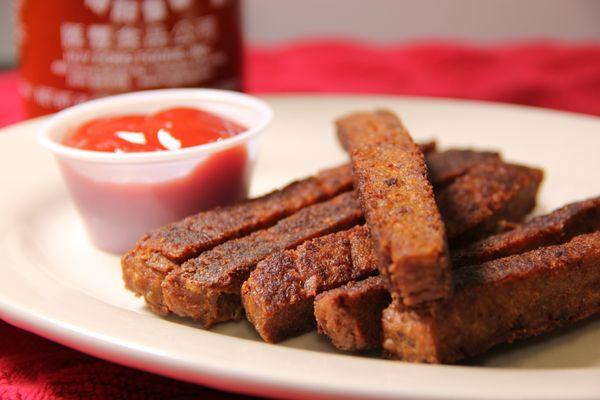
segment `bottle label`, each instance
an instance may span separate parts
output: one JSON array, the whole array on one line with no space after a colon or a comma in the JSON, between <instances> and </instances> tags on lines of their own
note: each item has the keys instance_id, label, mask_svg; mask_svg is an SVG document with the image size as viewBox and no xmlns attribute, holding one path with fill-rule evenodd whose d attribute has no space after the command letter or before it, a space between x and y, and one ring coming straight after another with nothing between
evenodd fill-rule
<instances>
[{"instance_id":1,"label":"bottle label","mask_svg":"<svg viewBox=\"0 0 600 400\"><path fill-rule=\"evenodd\" d=\"M239 5L237 1L221 0L107 0L62 1L65 5L51 8L36 0L22 2L20 11L21 33L22 95L31 108L53 111L99 96L145 89L169 87L214 86L236 89L240 80L240 54ZM48 16L40 9L47 9Z\"/></svg>"}]
</instances>

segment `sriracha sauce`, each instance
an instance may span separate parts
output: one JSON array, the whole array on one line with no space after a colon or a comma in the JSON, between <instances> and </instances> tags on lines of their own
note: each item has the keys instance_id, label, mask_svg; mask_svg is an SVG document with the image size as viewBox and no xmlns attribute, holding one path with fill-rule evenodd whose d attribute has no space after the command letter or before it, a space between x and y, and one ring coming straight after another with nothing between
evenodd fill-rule
<instances>
[{"instance_id":1,"label":"sriracha sauce","mask_svg":"<svg viewBox=\"0 0 600 400\"><path fill-rule=\"evenodd\" d=\"M213 207L237 202L247 197L252 160L246 143L222 150L212 151L185 159L159 163L121 164L117 163L99 169L98 176L65 160L59 160L67 184L93 241L99 248L113 252L121 253L132 247L142 234L165 224ZM96 118L85 123L66 135L62 143L71 147L87 150L118 153L171 151L223 140L245 131L245 127L214 114L200 109L179 107L167 109L151 115L126 115ZM105 168L111 168L112 173L106 175Z\"/></svg>"},{"instance_id":2,"label":"sriracha sauce","mask_svg":"<svg viewBox=\"0 0 600 400\"><path fill-rule=\"evenodd\" d=\"M228 138L243 132L246 128L236 123L209 112L194 108L180 107L167 109L151 115L127 115L99 118L86 122L65 138L64 144L71 147L88 150L108 152L139 152L172 150L205 144Z\"/></svg>"}]
</instances>

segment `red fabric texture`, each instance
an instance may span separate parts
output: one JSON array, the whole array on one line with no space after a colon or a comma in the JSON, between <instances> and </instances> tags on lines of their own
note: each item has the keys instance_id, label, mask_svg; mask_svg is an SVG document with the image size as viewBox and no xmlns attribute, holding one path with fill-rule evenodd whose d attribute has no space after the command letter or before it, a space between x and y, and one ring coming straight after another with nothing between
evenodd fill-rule
<instances>
[{"instance_id":1,"label":"red fabric texture","mask_svg":"<svg viewBox=\"0 0 600 400\"><path fill-rule=\"evenodd\" d=\"M181 382L107 362L78 352L16 328L0 321L0 400L81 399L137 399L141 400L152 399L171 399L175 398L216 400L221 399L250 399L250 397L228 394L198 386Z\"/></svg>"},{"instance_id":2,"label":"red fabric texture","mask_svg":"<svg viewBox=\"0 0 600 400\"><path fill-rule=\"evenodd\" d=\"M377 46L336 41L319 41L278 47L249 50L246 59L246 88L250 93L293 92L367 93L416 95L474 99L513 103L600 115L600 43L581 44L533 43L517 45L476 46L463 44L431 43L412 45ZM17 92L17 72L0 74L0 127L20 121L23 115Z\"/></svg>"},{"instance_id":3,"label":"red fabric texture","mask_svg":"<svg viewBox=\"0 0 600 400\"><path fill-rule=\"evenodd\" d=\"M476 99L523 104L600 115L600 44L565 45L546 43L483 47L442 43L380 47L329 41L320 41L265 49L254 49L248 52L246 86L250 93L286 92L372 93L421 95ZM0 399L153 399L182 397L211 399L235 398L228 394L176 381L120 366L85 355L0 322ZM17 72L0 74L0 127L23 119L17 92Z\"/></svg>"},{"instance_id":4,"label":"red fabric texture","mask_svg":"<svg viewBox=\"0 0 600 400\"><path fill-rule=\"evenodd\" d=\"M600 44L564 45L545 43L505 46L479 47L455 44L428 44L405 46L376 47L336 42L322 42L318 44L301 44L274 49L257 50L251 53L248 71L248 88L250 92L331 92L397 94L475 99L523 104L600 115Z\"/></svg>"},{"instance_id":5,"label":"red fabric texture","mask_svg":"<svg viewBox=\"0 0 600 400\"><path fill-rule=\"evenodd\" d=\"M21 100L18 94L18 73L13 71L9 72L0 73L0 128L20 121L24 119L24 117Z\"/></svg>"}]
</instances>

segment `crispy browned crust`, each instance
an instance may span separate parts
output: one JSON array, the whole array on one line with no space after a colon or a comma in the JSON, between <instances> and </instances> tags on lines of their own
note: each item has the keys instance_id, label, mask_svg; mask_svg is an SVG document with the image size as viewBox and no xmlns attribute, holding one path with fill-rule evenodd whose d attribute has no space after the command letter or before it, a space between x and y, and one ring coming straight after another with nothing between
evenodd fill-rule
<instances>
[{"instance_id":1,"label":"crispy browned crust","mask_svg":"<svg viewBox=\"0 0 600 400\"><path fill-rule=\"evenodd\" d=\"M163 303L160 285L168 272L174 267L204 251L228 240L240 237L253 231L274 225L277 221L305 207L330 198L352 188L351 168L347 164L338 167L321 171L317 175L292 183L281 189L255 199L228 207L220 207L194 215L156 230L142 237L136 246L122 257L122 269L125 286L139 296L143 296L152 310L160 314L167 314L168 310Z\"/></svg>"},{"instance_id":2,"label":"crispy browned crust","mask_svg":"<svg viewBox=\"0 0 600 400\"><path fill-rule=\"evenodd\" d=\"M351 282L341 287L321 293L315 298L314 310L319 333L327 336L335 347L341 350L356 351L381 348L381 318L382 312L390 303L391 297L383 276L379 275L360 281Z\"/></svg>"},{"instance_id":3,"label":"crispy browned crust","mask_svg":"<svg viewBox=\"0 0 600 400\"><path fill-rule=\"evenodd\" d=\"M148 250L141 245L124 255L122 262L123 268L123 276L127 288L144 297L152 310L161 315L168 313L168 308L163 304L161 284L167 273L180 263L172 261L158 252ZM469 227L469 223L473 223L471 216L474 209L486 204L487 196L496 196L492 189L485 189L486 179L482 182L484 194L465 199L463 186L472 187L471 179L461 179L449 184L444 190L450 192L441 200L448 203L439 205L443 208L454 209L453 223L457 225L464 225ZM447 153L450 158L460 157L461 153L457 152ZM443 157L439 157L439 166L453 161L448 161ZM331 170L322 174L333 174L336 170ZM333 177L322 181L334 182ZM534 203L535 198L529 200ZM449 236L450 241L454 238ZM479 219L474 221L478 223Z\"/></svg>"},{"instance_id":4,"label":"crispy browned crust","mask_svg":"<svg viewBox=\"0 0 600 400\"><path fill-rule=\"evenodd\" d=\"M228 207L219 207L187 218L158 229L142 237L134 248L125 254L122 259L123 278L126 288L145 298L151 309L161 315L168 313L168 309L163 305L160 285L168 272L175 266L224 241L239 237L256 230L273 225L278 220L296 211L301 208L350 189L352 185L351 168L349 164L321 171L316 176L292 183L281 190L277 190L259 198ZM428 142L420 145L424 152L435 154L431 161L430 170L442 179L449 176L442 171L450 165L467 165L468 159L477 159L462 150L434 153L436 142ZM456 176L456 166L451 173Z\"/></svg>"},{"instance_id":5,"label":"crispy browned crust","mask_svg":"<svg viewBox=\"0 0 600 400\"><path fill-rule=\"evenodd\" d=\"M404 304L413 305L449 296L451 292L450 265L445 234L445 228L434 198L432 186L428 179L428 172L422 153L398 118L391 112L380 111L372 113L356 113L337 121L338 134L351 156L355 187L365 212L365 217L375 244L380 271L389 278L391 290Z\"/></svg>"},{"instance_id":6,"label":"crispy browned crust","mask_svg":"<svg viewBox=\"0 0 600 400\"><path fill-rule=\"evenodd\" d=\"M551 246L473 266L460 268L454 273L455 291L453 298L445 302L439 301L427 307L409 309L394 303L383 312L383 346L388 356L412 362L448 363L479 354L498 344L539 335L570 324L600 312L600 232L577 236L566 244Z\"/></svg>"},{"instance_id":7,"label":"crispy browned crust","mask_svg":"<svg viewBox=\"0 0 600 400\"><path fill-rule=\"evenodd\" d=\"M238 319L242 316L241 286L258 262L276 252L295 247L307 240L351 227L362 221L362 213L353 193L344 193L330 200L307 207L280 221L271 228L261 230L247 236L226 242L175 268L167 275L162 285L163 296L166 306L177 315L191 317L207 327L219 322Z\"/></svg>"},{"instance_id":8,"label":"crispy browned crust","mask_svg":"<svg viewBox=\"0 0 600 400\"><path fill-rule=\"evenodd\" d=\"M488 237L451 253L454 265L461 265L476 264L495 259L521 253L544 246L562 243L578 235L600 230L600 197L590 199L569 204L548 214L536 217L505 232Z\"/></svg>"},{"instance_id":9,"label":"crispy browned crust","mask_svg":"<svg viewBox=\"0 0 600 400\"><path fill-rule=\"evenodd\" d=\"M313 309L313 303L315 296L323 291L340 286L352 280L360 279L377 273L376 259L369 242L368 227L358 226L352 229L316 238L306 242L295 249L277 253L259 263L242 287L242 298L247 317L264 340L272 343L280 341L294 335L313 329L315 325Z\"/></svg>"},{"instance_id":10,"label":"crispy browned crust","mask_svg":"<svg viewBox=\"0 0 600 400\"><path fill-rule=\"evenodd\" d=\"M454 267L476 264L512 255L519 254L542 247L563 243L578 235L600 230L600 197L593 198L569 204L548 214L537 217L521 225L513 226L508 222L507 232L489 237L459 250L451 252ZM353 286L352 297L353 301L359 305L354 308L348 307L344 310L335 309L333 300L328 300L329 310L319 310L315 302L315 311L320 330L329 336L335 346L345 350L360 350L361 346L354 346L355 342L365 344L359 330L352 327L361 326L373 332L380 328L380 321L371 321L372 326L367 325L369 319L361 319L363 315L367 318L371 317L370 313L361 314L361 304L370 304L369 296L370 286ZM346 290L341 288L328 291L316 297L339 295L343 296ZM328 328L319 320L319 313L328 319ZM335 321L337 328L331 328L331 321ZM379 346L374 341L370 349ZM360 298L365 295L365 299Z\"/></svg>"},{"instance_id":11,"label":"crispy browned crust","mask_svg":"<svg viewBox=\"0 0 600 400\"><path fill-rule=\"evenodd\" d=\"M342 285L347 277L345 273L353 262L353 270L365 270L365 266L373 268L376 258L369 231L365 226L351 229L361 234L347 239L348 232L342 232L314 240L297 250L289 250L282 254L276 254L262 261L251 274L249 279L243 286L243 301L248 319L254 324L258 332L266 341L275 342L298 333L306 331L314 326L311 297L323 290L326 284L331 288ZM480 196L475 202L460 195L454 196L445 196L440 200L448 203L439 206L456 209L455 222L469 223L474 208L483 202ZM449 185L470 185L469 180L461 180ZM451 190L451 194L461 194L462 190ZM494 196L494 191L486 191L486 196ZM322 282L320 289L314 286L315 282Z\"/></svg>"},{"instance_id":12,"label":"crispy browned crust","mask_svg":"<svg viewBox=\"0 0 600 400\"><path fill-rule=\"evenodd\" d=\"M518 165L502 163L494 161L488 161L473 165L466 173L454 180L452 184L445 187L436 193L438 203L444 220L446 224L447 233L453 244L457 245L483 237L495 231L500 220L521 221L535 206L537 192L543 176L542 170ZM446 201L450 197L453 201Z\"/></svg>"},{"instance_id":13,"label":"crispy browned crust","mask_svg":"<svg viewBox=\"0 0 600 400\"><path fill-rule=\"evenodd\" d=\"M421 150L423 154L427 154L431 152L435 152L437 149L437 142L434 140L433 140L426 142L422 142L418 144L420 149Z\"/></svg>"},{"instance_id":14,"label":"crispy browned crust","mask_svg":"<svg viewBox=\"0 0 600 400\"><path fill-rule=\"evenodd\" d=\"M169 225L165 229L168 233L164 232L159 234L160 228L148 237L164 237L163 249L169 249L176 241L177 231L201 216L207 216L206 221L222 219L226 218L225 210L232 213L231 222L235 215L239 216L245 214L239 209L250 208L247 212L255 215L255 219L239 218L238 223L242 226L260 226L269 215L273 217L282 211L282 202L289 200L288 206L295 207L299 204L296 199L290 199L305 191L300 197L304 201L312 201L318 197L315 193L319 191L327 195L346 188L350 179L350 167L346 165L321 172L315 177L289 185L285 188L250 202L244 203L238 206L220 208L191 217L181 222ZM136 248L128 252L122 259L123 277L127 288L144 297L152 310L159 314L167 314L168 310L163 303L160 286L167 273L177 265L181 263L179 259L172 260L161 253L144 246L148 243L142 239ZM475 160L484 160L493 156L493 153L483 153L479 155L469 150L449 150L444 152L428 154L428 164L430 172L443 181L449 178L444 177L460 175L460 167L466 168ZM265 208L276 203L278 207L270 210L271 214L258 218L258 214ZM204 236L198 235L199 248L203 248L207 242L202 242ZM445 169L450 170L448 174L443 173ZM463 207L459 211L469 212ZM191 240L189 236L181 242ZM207 233L207 238L215 231ZM260 201L264 202L261 210ZM185 252L192 252L189 247ZM425 146L430 149L434 146Z\"/></svg>"},{"instance_id":15,"label":"crispy browned crust","mask_svg":"<svg viewBox=\"0 0 600 400\"><path fill-rule=\"evenodd\" d=\"M282 218L290 215L302 208L333 197L342 192L350 190L352 186L351 172L346 164L332 169L322 171L316 175L290 184L284 188L252 200L226 207L220 207L189 217L156 230L141 239L140 246L148 250L157 252L174 261L184 261L197 255L201 252L226 241L272 225Z\"/></svg>"},{"instance_id":16,"label":"crispy browned crust","mask_svg":"<svg viewBox=\"0 0 600 400\"><path fill-rule=\"evenodd\" d=\"M429 178L434 187L447 184L464 174L471 168L477 164L488 161L492 161L501 162L500 156L497 152L476 151L468 149L451 149L441 152L431 152L425 155L425 159L429 172Z\"/></svg>"}]
</instances>

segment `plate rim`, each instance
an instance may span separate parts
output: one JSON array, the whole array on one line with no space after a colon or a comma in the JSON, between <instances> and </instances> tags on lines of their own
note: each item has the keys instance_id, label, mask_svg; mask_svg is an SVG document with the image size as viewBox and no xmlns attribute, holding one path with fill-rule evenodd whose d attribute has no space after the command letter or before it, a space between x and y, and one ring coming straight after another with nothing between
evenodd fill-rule
<instances>
[{"instance_id":1,"label":"plate rim","mask_svg":"<svg viewBox=\"0 0 600 400\"><path fill-rule=\"evenodd\" d=\"M117 352L108 347L115 346L135 360L149 359L153 362L165 362L169 359L155 352L141 351L117 338L85 336L82 344L88 340L97 344L84 349L72 345L77 339L69 340L74 335L83 333L67 323L47 318L30 309L24 309L17 304L2 296L0 300L0 318L14 325L72 348L107 360L139 369L141 367L133 362L129 364L117 356ZM211 370L205 370L200 373L209 380L212 374L216 380L209 382L199 382L198 378L186 379L177 374L171 374L151 369L144 369L154 373L239 393L265 394L273 390L286 396L317 395L355 397L372 396L373 393L342 392L323 386L316 388L313 382L311 387L300 388L298 384L275 382L267 376L255 373L244 374L239 372L233 374L220 371L214 373L215 367ZM324 93L314 94L268 94L261 97L268 101L280 99L295 99L308 100L312 98L345 99L349 98L398 100L407 101L473 104L493 108L500 107L512 110L541 112L579 119L587 119L596 123L600 122L599 117L569 112L544 109L526 106L475 100L462 100L433 97L357 94L344 95ZM494 367L486 367L485 371L491 371L502 374L516 374L526 371L530 374L555 375L567 375L572 379L582 379L597 378L599 369L593 368L520 369L510 370ZM30 125L34 126L42 122L46 117L22 122L0 129L0 140L12 130L25 129ZM416 393L410 390L403 393L395 392L395 395L408 396L414 398L454 398L455 394L447 394L440 397L433 396L429 393ZM429 366L435 368L469 369L472 373L478 367L446 366ZM484 398L480 395L470 397L462 392L460 398ZM93 302L102 302L78 290L79 294L89 297ZM235 390L241 381L245 385L243 390ZM381 392L377 395L394 397L394 394ZM345 355L325 354L329 357L349 357ZM286 351L307 351L286 347ZM563 397L566 393L558 393L557 398ZM64 290L75 290L64 285ZM403 363L408 367L416 367L412 364ZM536 396L526 396L523 398L536 398ZM596 388L600 391L600 383ZM233 380L236 384L231 386Z\"/></svg>"}]
</instances>

